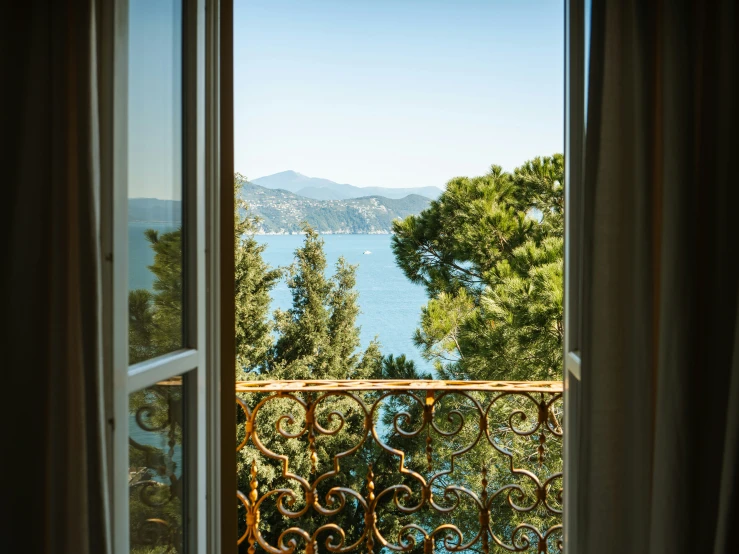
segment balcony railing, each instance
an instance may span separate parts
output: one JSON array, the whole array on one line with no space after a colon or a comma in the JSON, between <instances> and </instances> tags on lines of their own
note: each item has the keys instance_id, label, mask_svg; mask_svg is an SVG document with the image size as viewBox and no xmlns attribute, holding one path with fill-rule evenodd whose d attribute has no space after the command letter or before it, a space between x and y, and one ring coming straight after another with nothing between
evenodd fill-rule
<instances>
[{"instance_id":1,"label":"balcony railing","mask_svg":"<svg viewBox=\"0 0 739 554\"><path fill-rule=\"evenodd\" d=\"M424 552L559 552L562 548L562 386L560 382L455 382L435 381L258 381L237 383L239 484L240 550L252 553L259 550L275 554L298 552Z\"/></svg>"}]
</instances>

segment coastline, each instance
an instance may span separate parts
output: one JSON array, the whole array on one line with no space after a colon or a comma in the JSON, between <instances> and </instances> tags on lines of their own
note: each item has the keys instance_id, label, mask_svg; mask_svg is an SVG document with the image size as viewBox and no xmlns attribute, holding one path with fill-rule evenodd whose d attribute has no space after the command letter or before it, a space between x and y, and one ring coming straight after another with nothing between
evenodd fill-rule
<instances>
[{"instance_id":1,"label":"coastline","mask_svg":"<svg viewBox=\"0 0 739 554\"><path fill-rule=\"evenodd\" d=\"M372 231L357 233L359 232L345 231L340 230L338 231L317 231L319 235L354 235L358 236L369 235L392 235L392 231ZM304 231L286 232L265 232L261 231L255 233L255 236L291 236L304 235Z\"/></svg>"}]
</instances>

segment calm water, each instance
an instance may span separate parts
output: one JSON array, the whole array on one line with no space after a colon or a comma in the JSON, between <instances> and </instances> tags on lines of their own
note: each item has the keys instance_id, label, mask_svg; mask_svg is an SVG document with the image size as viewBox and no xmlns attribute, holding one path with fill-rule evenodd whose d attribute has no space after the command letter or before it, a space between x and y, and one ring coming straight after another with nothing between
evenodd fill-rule
<instances>
[{"instance_id":1,"label":"calm water","mask_svg":"<svg viewBox=\"0 0 739 554\"><path fill-rule=\"evenodd\" d=\"M350 264L358 265L356 276L356 289L360 295L358 301L361 311L358 320L361 330L362 347L366 347L375 336L379 338L382 354L405 355L416 362L417 367L431 371L431 365L422 359L413 343L412 338L419 321L420 309L426 302L424 288L409 282L397 266L390 246L391 235L322 235L329 271L333 272L336 261L343 255ZM265 261L274 267L287 265L292 262L294 250L302 244L303 237L299 235L257 236L259 241L267 245L264 255ZM273 308L288 309L291 305L290 291L283 279L272 292ZM367 249L371 254L363 254Z\"/></svg>"},{"instance_id":2,"label":"calm water","mask_svg":"<svg viewBox=\"0 0 739 554\"><path fill-rule=\"evenodd\" d=\"M343 255L349 263L358 265L356 290L360 293L358 301L361 311L358 320L361 330L362 347L366 347L375 336L379 338L382 354L405 355L416 362L419 367L431 371L430 364L422 359L412 341L412 336L419 322L420 308L427 302L423 288L408 281L396 265L390 246L391 235L323 235L324 246L330 273L339 257ZM129 285L131 289L140 288L152 289L153 277L147 266L153 264L153 252L143 234L146 229L153 228L162 232L175 231L177 224L131 222L129 226L130 258L129 265ZM267 246L264 255L265 261L273 267L290 265L294 252L302 243L302 235L281 235L277 236L258 236L258 240ZM291 294L283 279L272 291L272 308L288 309L291 305ZM368 250L372 254L362 254Z\"/></svg>"}]
</instances>

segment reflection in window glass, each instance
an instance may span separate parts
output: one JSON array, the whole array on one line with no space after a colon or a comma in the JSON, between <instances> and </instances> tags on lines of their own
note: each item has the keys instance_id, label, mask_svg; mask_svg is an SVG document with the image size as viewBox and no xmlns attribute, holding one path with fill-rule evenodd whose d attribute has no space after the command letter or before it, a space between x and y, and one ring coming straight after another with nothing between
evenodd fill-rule
<instances>
[{"instance_id":1,"label":"reflection in window glass","mask_svg":"<svg viewBox=\"0 0 739 554\"><path fill-rule=\"evenodd\" d=\"M178 377L131 394L129 400L129 503L130 525L130 552L137 554L176 553L183 552L183 523L184 519L183 482L183 424L182 379Z\"/></svg>"},{"instance_id":2,"label":"reflection in window glass","mask_svg":"<svg viewBox=\"0 0 739 554\"><path fill-rule=\"evenodd\" d=\"M129 0L128 178L129 212L128 216L129 270L129 362L133 364L179 349L183 346L182 301L183 288L182 241L182 12L181 0Z\"/></svg>"}]
</instances>

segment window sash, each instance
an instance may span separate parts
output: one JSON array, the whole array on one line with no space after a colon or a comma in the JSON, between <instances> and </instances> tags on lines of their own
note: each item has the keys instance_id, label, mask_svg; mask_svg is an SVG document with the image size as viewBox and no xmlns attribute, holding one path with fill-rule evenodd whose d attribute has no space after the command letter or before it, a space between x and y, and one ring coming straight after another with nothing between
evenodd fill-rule
<instances>
[{"instance_id":1,"label":"window sash","mask_svg":"<svg viewBox=\"0 0 739 554\"><path fill-rule=\"evenodd\" d=\"M220 405L217 349L208 346L218 340L219 328L213 321L214 289L205 281L213 278L209 269L217 263L218 256L212 257L217 236L213 218L213 199L217 197L218 179L209 169L218 165L220 142L212 139L219 129L218 112L211 106L219 75L217 55L206 57L206 40L218 46L217 28L220 6L219 0L183 0L183 116L183 267L184 287L183 304L185 348L132 366L128 366L128 170L127 134L128 118L128 0L116 0L102 8L100 18L110 33L102 33L104 66L111 69L100 76L109 84L111 93L100 109L110 117L108 148L103 147L101 154L104 183L111 183L102 193L104 227L103 231L105 304L103 309L106 328L105 357L107 369L106 396L111 437L109 455L113 521L113 547L115 553L127 554L129 550L128 472L129 394L168 378L183 375L185 383L184 461L189 491L184 495L187 524L185 541L190 552L220 551L218 533L212 532L220 516L220 455L209 437L220 426L213 414Z\"/></svg>"}]
</instances>

